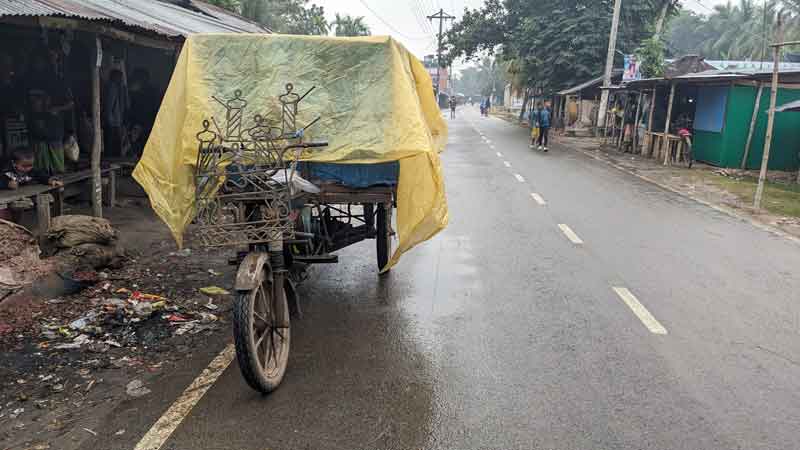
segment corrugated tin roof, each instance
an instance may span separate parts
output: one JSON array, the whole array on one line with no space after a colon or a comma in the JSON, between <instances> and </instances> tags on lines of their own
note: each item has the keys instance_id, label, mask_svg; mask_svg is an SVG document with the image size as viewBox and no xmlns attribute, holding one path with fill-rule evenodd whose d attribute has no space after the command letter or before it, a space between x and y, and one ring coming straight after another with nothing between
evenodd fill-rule
<instances>
[{"instance_id":1,"label":"corrugated tin roof","mask_svg":"<svg viewBox=\"0 0 800 450\"><path fill-rule=\"evenodd\" d=\"M723 82L735 80L765 80L772 76L772 71L744 70L708 70L703 72L683 74L670 79L664 78L651 78L627 82L625 86L632 87L640 87L666 83L672 80L680 82ZM800 69L789 66L787 67L779 66L779 74L784 75L800 75Z\"/></svg>"},{"instance_id":2,"label":"corrugated tin roof","mask_svg":"<svg viewBox=\"0 0 800 450\"><path fill-rule=\"evenodd\" d=\"M268 32L268 31L231 13L222 14L219 10L215 14L198 12L173 4L157 0L7 0L0 0L0 16L45 16L64 17L115 22L121 22L129 26L150 30L169 37L184 36L195 33L232 32L238 33L247 32Z\"/></svg>"},{"instance_id":3,"label":"corrugated tin roof","mask_svg":"<svg viewBox=\"0 0 800 450\"><path fill-rule=\"evenodd\" d=\"M705 62L718 69L723 70L740 70L771 71L773 67L773 61L751 61L729 60L706 60ZM790 69L800 69L800 62L782 61L779 64L779 70Z\"/></svg>"}]
</instances>

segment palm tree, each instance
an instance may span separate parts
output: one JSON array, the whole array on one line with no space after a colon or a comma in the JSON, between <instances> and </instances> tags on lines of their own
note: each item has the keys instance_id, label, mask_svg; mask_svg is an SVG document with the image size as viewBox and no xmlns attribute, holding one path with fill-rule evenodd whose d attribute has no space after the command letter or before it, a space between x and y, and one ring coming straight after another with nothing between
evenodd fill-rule
<instances>
[{"instance_id":1,"label":"palm tree","mask_svg":"<svg viewBox=\"0 0 800 450\"><path fill-rule=\"evenodd\" d=\"M335 36L367 36L371 35L370 29L364 22L364 17L355 17L348 15L341 16L340 14L336 13L333 25L335 25Z\"/></svg>"},{"instance_id":2,"label":"palm tree","mask_svg":"<svg viewBox=\"0 0 800 450\"><path fill-rule=\"evenodd\" d=\"M739 4L729 3L715 6L713 12L706 16L699 16L684 12L673 21L677 29L668 40L671 48L677 48L684 52L697 53L709 59L732 59L759 60L763 55L765 42L771 42L778 3L778 0L768 0L765 5L758 0L739 0ZM785 18L787 38L800 33L800 17L796 11Z\"/></svg>"}]
</instances>

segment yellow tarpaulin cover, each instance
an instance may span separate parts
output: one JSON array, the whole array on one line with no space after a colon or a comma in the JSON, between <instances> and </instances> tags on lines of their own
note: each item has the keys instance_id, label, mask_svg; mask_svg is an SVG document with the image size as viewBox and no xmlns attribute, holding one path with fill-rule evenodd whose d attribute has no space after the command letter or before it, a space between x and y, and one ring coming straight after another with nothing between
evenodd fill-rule
<instances>
[{"instance_id":1,"label":"yellow tarpaulin cover","mask_svg":"<svg viewBox=\"0 0 800 450\"><path fill-rule=\"evenodd\" d=\"M244 121L251 124L255 113L274 118L281 112L277 96L284 93L286 83L293 83L295 93L302 94L315 85L315 90L300 103L297 124L301 127L319 116L321 120L308 131L305 141L326 140L329 146L312 154L306 160L349 163L373 163L399 161L400 169L397 190L397 230L399 244L388 266L394 265L402 253L431 237L447 225L448 215L439 154L447 140L447 129L435 100L430 77L423 65L400 44L388 37L345 38L247 34L201 34L190 36L184 45L141 160L132 175L145 189L156 212L169 227L178 245L182 247L184 230L196 215L194 171L198 150L197 136L205 119L225 117L226 109L211 97L230 99L238 89L249 104Z\"/></svg>"}]
</instances>

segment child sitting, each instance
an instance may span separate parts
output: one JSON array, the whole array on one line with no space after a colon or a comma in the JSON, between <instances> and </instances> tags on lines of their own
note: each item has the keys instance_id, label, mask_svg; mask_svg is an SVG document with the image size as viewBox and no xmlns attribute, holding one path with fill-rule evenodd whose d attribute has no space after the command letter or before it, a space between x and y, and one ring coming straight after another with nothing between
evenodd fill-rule
<instances>
[{"instance_id":1,"label":"child sitting","mask_svg":"<svg viewBox=\"0 0 800 450\"><path fill-rule=\"evenodd\" d=\"M51 177L45 172L38 170L34 170L34 155L30 150L24 149L20 149L13 152L12 159L2 167L2 172L0 172L0 189L6 189L15 190L22 186L32 184L48 184L54 187L64 185L57 178Z\"/></svg>"}]
</instances>

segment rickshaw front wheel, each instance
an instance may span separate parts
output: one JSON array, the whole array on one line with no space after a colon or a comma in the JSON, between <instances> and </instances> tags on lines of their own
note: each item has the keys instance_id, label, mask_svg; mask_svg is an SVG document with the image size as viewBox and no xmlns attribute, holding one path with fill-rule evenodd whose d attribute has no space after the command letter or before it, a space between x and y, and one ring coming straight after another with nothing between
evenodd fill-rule
<instances>
[{"instance_id":1,"label":"rickshaw front wheel","mask_svg":"<svg viewBox=\"0 0 800 450\"><path fill-rule=\"evenodd\" d=\"M277 388L284 376L288 363L290 344L290 314L282 282L281 289L273 289L273 284L264 276L264 281L252 290L239 292L236 297L233 310L233 328L237 359L241 372L249 386L265 395Z\"/></svg>"}]
</instances>

